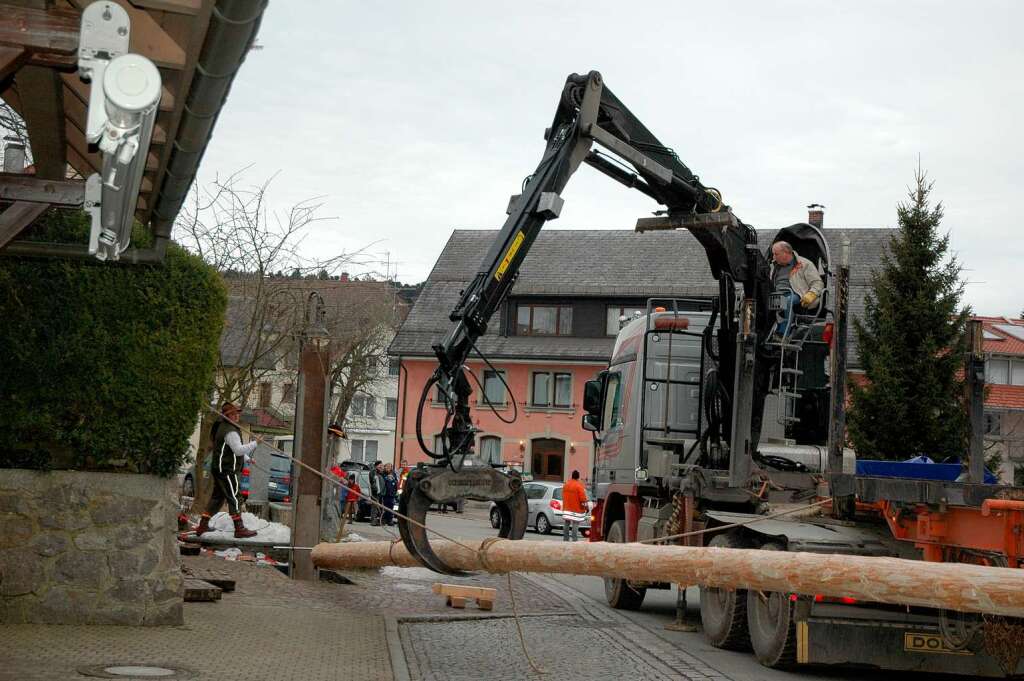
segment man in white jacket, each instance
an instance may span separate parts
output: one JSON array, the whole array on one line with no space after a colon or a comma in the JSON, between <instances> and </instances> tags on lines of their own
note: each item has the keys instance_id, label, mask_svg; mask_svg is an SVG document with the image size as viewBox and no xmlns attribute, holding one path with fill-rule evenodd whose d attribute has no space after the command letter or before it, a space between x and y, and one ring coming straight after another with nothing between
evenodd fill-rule
<instances>
[{"instance_id":1,"label":"man in white jacket","mask_svg":"<svg viewBox=\"0 0 1024 681\"><path fill-rule=\"evenodd\" d=\"M241 415L241 410L233 403L225 403L221 410L222 418L215 422L212 428L213 447L211 465L214 487L206 512L202 514L200 523L195 532L199 536L210 530L209 523L210 519L226 501L234 526L234 535L237 539L255 536L257 532L244 528L241 517L241 499L238 473L251 458L251 454L258 444L255 440L247 444L242 444L239 430L236 424Z\"/></svg>"}]
</instances>

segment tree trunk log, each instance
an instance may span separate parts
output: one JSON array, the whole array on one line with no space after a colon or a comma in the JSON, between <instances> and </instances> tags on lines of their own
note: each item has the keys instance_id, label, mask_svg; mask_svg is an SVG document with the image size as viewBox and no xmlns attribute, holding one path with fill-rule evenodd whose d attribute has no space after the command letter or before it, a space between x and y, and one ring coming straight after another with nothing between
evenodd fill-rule
<instances>
[{"instance_id":1,"label":"tree trunk log","mask_svg":"<svg viewBox=\"0 0 1024 681\"><path fill-rule=\"evenodd\" d=\"M574 543L497 540L485 547L483 542L466 542L474 552L450 542L432 543L435 552L447 564L464 570L503 573L513 571L586 575L680 584L853 598L857 600L1024 617L1024 570L890 558L743 549L605 543ZM373 568L384 566L419 567L400 542L318 544L311 553L316 567L336 569Z\"/></svg>"}]
</instances>

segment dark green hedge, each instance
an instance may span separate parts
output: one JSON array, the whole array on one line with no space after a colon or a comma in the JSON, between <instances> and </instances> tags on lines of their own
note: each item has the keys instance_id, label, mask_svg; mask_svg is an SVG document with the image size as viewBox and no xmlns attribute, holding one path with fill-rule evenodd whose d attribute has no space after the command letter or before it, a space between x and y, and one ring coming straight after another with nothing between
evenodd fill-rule
<instances>
[{"instance_id":1,"label":"dark green hedge","mask_svg":"<svg viewBox=\"0 0 1024 681\"><path fill-rule=\"evenodd\" d=\"M217 272L197 257L171 243L163 266L135 266L84 261L0 257L0 467L109 469L118 468L167 476L174 475L187 450L187 441L211 387L226 304L226 292ZM80 231L82 221L52 225L58 231Z\"/></svg>"}]
</instances>

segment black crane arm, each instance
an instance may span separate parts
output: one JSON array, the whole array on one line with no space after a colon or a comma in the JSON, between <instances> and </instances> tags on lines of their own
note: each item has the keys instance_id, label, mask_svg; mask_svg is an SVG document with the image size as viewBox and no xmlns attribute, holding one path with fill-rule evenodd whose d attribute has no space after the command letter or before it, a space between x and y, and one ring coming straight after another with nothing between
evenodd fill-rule
<instances>
[{"instance_id":1,"label":"black crane arm","mask_svg":"<svg viewBox=\"0 0 1024 681\"><path fill-rule=\"evenodd\" d=\"M514 284L526 256L544 224L559 215L562 203L560 193L582 161L626 186L639 190L664 206L668 219L685 219L689 215L727 211L717 190L705 186L671 149L663 145L604 84L600 73L593 71L586 75L569 75L551 126L546 133L547 144L539 165L526 182L522 192L510 202L508 216L470 284L466 288L449 318L456 323L442 341L432 347L440 363L435 378L450 398L453 412L448 442L453 453L468 438L470 387L461 370L479 337L485 334L489 321ZM758 253L755 230L732 217L726 228L686 225L705 248L714 277L753 286L763 257ZM593 148L595 143L612 154L613 158Z\"/></svg>"}]
</instances>

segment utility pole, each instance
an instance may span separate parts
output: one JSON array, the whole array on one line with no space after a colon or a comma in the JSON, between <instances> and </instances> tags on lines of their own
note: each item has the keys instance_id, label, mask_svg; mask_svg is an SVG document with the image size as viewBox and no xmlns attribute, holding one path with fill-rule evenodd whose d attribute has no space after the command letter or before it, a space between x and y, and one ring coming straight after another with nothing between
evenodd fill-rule
<instances>
[{"instance_id":1,"label":"utility pole","mask_svg":"<svg viewBox=\"0 0 1024 681\"><path fill-rule=\"evenodd\" d=\"M324 322L325 310L324 299L314 290L308 297L306 307L306 322L300 344L298 398L296 411L293 456L297 456L302 463L317 471L323 471L323 455L326 433L326 408L328 392L329 336ZM310 547L320 542L322 480L304 467L295 467L294 473L297 478L293 513L291 574L294 579L311 580L316 579L316 571L308 550L295 550L295 547Z\"/></svg>"}]
</instances>

